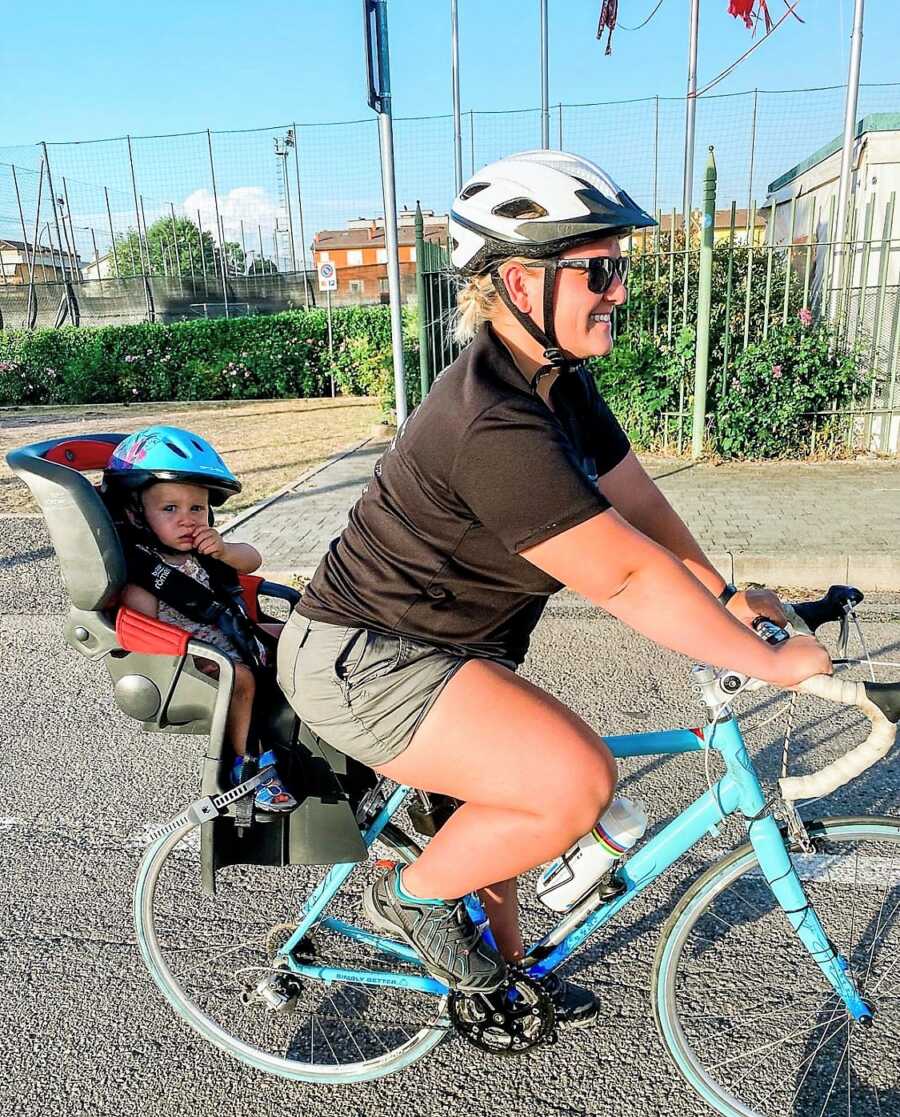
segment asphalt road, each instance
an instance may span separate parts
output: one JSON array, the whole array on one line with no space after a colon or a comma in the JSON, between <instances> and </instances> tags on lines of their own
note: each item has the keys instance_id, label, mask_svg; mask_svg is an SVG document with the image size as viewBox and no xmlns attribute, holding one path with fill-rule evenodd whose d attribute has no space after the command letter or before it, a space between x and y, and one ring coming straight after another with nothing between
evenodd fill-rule
<instances>
[{"instance_id":1,"label":"asphalt road","mask_svg":"<svg viewBox=\"0 0 900 1117\"><path fill-rule=\"evenodd\" d=\"M672 1068L653 1027L649 996L651 967L661 924L692 865L679 866L633 905L601 941L591 942L581 957L580 979L598 986L608 1008L601 1022L527 1058L493 1061L454 1038L402 1074L357 1087L317 1087L267 1078L209 1047L171 1012L142 966L131 920L131 889L147 824L168 818L195 796L200 738L143 735L113 706L106 673L64 646L61 636L65 600L41 521L1 519L0 524L0 739L0 988L0 1111L7 1115L80 1114L101 1117L333 1113L399 1117L415 1114L662 1114L707 1112ZM685 661L651 645L569 595L555 601L537 632L526 672L601 730L623 732L696 724L703 718L688 682ZM622 763L623 787L646 801L657 827L706 788L702 759L695 755L670 759L640 759ZM858 739L859 720L804 699L795 725L801 764L821 763ZM900 770L896 755L821 805L823 814L870 811L899 815ZM900 662L900 596L874 595L863 607L871 649ZM764 776L776 776L782 740L773 724L747 736ZM771 690L744 698L748 726L774 711ZM741 836L736 828L704 843L698 860L715 858ZM887 1100L882 1113L900 1114L900 1102ZM524 885L526 912L535 907Z\"/></svg>"}]
</instances>

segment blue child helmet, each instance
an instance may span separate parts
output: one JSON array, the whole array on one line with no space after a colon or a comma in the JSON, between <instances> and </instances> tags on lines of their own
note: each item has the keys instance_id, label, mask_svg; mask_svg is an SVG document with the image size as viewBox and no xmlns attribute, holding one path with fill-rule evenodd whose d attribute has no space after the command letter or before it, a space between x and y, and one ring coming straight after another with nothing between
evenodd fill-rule
<instances>
[{"instance_id":1,"label":"blue child helmet","mask_svg":"<svg viewBox=\"0 0 900 1117\"><path fill-rule=\"evenodd\" d=\"M219 506L231 495L241 492L241 484L224 463L219 455L207 441L192 432L172 426L155 425L131 434L115 447L103 475L104 486L138 491L155 482L173 482L197 485L208 489L210 505Z\"/></svg>"}]
</instances>

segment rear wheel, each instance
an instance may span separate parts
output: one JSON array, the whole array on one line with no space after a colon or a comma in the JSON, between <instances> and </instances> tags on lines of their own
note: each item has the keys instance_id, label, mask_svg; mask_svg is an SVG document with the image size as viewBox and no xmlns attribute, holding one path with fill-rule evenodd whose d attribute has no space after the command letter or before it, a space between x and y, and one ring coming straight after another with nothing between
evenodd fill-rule
<instances>
[{"instance_id":1,"label":"rear wheel","mask_svg":"<svg viewBox=\"0 0 900 1117\"><path fill-rule=\"evenodd\" d=\"M134 914L139 946L152 977L178 1013L208 1041L253 1067L288 1079L341 1083L374 1079L401 1069L430 1051L450 1030L445 997L407 989L337 979L329 981L294 975L277 954L296 926L297 912L328 870L324 868L293 866L282 869L236 865L218 872L216 897L208 897L200 888L199 829L188 823L176 832L155 841L141 862L134 897ZM302 945L302 960L328 968L423 976L423 969L324 926ZM359 924L359 898L374 864L370 861L357 865L327 908L328 916ZM379 840L393 857L406 861L411 848L399 831L389 831Z\"/></svg>"},{"instance_id":2,"label":"rear wheel","mask_svg":"<svg viewBox=\"0 0 900 1117\"><path fill-rule=\"evenodd\" d=\"M786 920L760 870L752 846L743 846L706 872L682 899L664 930L655 963L654 1008L660 1036L683 1076L717 1112L734 1117L879 1117L900 1113L900 820L876 817L826 820L808 825L815 852L790 854L812 906L839 953L846 958L862 995L874 1008L873 1022L865 1028L854 1021Z\"/></svg>"}]
</instances>

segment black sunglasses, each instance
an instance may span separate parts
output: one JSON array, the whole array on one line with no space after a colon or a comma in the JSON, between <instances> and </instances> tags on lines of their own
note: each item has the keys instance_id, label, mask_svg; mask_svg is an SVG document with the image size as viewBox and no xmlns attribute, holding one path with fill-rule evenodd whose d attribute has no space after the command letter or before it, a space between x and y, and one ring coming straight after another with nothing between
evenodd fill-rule
<instances>
[{"instance_id":1,"label":"black sunglasses","mask_svg":"<svg viewBox=\"0 0 900 1117\"><path fill-rule=\"evenodd\" d=\"M586 271L588 289L594 294L603 295L612 284L614 277L619 279L623 286L627 283L630 261L629 257L617 257L600 256L586 259L561 259L557 261L557 267Z\"/></svg>"}]
</instances>

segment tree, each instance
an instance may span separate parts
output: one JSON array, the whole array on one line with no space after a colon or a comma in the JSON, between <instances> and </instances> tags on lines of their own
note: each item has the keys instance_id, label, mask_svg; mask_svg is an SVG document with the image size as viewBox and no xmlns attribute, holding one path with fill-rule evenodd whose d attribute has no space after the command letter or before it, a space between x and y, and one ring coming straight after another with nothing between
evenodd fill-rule
<instances>
[{"instance_id":1,"label":"tree","mask_svg":"<svg viewBox=\"0 0 900 1117\"><path fill-rule=\"evenodd\" d=\"M116 236L112 257L110 274L117 277L142 274L146 271L153 275L181 276L185 278L203 276L204 269L210 278L219 272L219 252L211 234L205 230L201 232L195 223L185 217L162 217L150 224L144 240L133 229L123 236ZM243 254L239 247L226 243L226 256L229 271L233 271L231 248L237 248L243 268Z\"/></svg>"},{"instance_id":2,"label":"tree","mask_svg":"<svg viewBox=\"0 0 900 1117\"><path fill-rule=\"evenodd\" d=\"M266 257L255 257L251 263L248 270L248 275L257 275L274 274L278 272L278 268L274 261Z\"/></svg>"}]
</instances>

